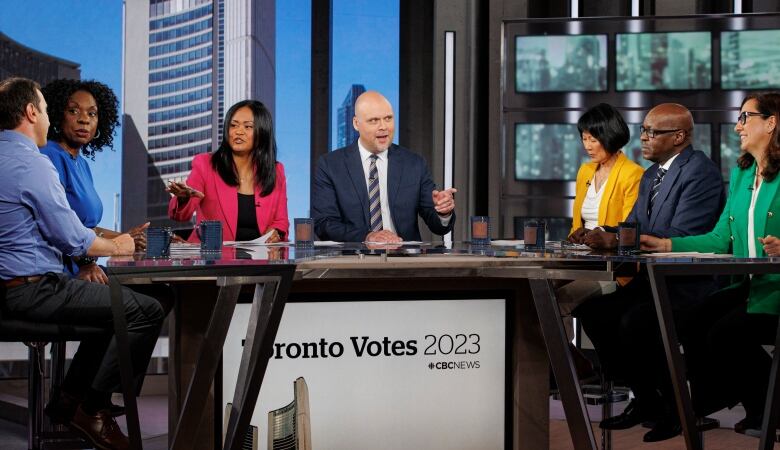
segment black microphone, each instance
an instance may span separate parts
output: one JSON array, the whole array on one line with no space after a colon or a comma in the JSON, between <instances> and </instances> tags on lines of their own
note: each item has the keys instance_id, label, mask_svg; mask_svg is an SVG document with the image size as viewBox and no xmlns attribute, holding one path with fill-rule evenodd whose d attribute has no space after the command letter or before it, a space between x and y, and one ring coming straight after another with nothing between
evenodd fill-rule
<instances>
[{"instance_id":1,"label":"black microphone","mask_svg":"<svg viewBox=\"0 0 780 450\"><path fill-rule=\"evenodd\" d=\"M753 191L754 189L752 185L748 187L748 190Z\"/></svg>"}]
</instances>

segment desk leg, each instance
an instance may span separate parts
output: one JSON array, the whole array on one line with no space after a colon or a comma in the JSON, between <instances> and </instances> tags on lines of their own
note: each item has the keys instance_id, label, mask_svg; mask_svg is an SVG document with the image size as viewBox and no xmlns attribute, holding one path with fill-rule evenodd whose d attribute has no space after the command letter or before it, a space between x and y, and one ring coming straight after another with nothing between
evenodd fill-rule
<instances>
[{"instance_id":1,"label":"desk leg","mask_svg":"<svg viewBox=\"0 0 780 450\"><path fill-rule=\"evenodd\" d=\"M217 370L228 328L232 318L241 287L240 285L224 285L220 288L216 304L202 343L199 350L199 356L186 393L181 409L181 414L174 430L171 448L175 450L188 450L194 448L197 435L196 431L200 424L205 405L206 399Z\"/></svg>"},{"instance_id":2,"label":"desk leg","mask_svg":"<svg viewBox=\"0 0 780 450\"><path fill-rule=\"evenodd\" d=\"M254 411L268 362L273 352L273 346L283 311L292 282L293 270L283 275L278 283L268 282L256 285L244 348L242 355L234 398L226 432L224 448L232 450L242 449L244 437Z\"/></svg>"},{"instance_id":3,"label":"desk leg","mask_svg":"<svg viewBox=\"0 0 780 450\"><path fill-rule=\"evenodd\" d=\"M679 350L680 345L676 333L666 280L666 274L655 269L652 263L647 266L652 289L653 297L668 367L670 372L678 413L681 422L687 450L703 450L703 445L697 427L690 394L687 384L685 365L683 358Z\"/></svg>"},{"instance_id":4,"label":"desk leg","mask_svg":"<svg viewBox=\"0 0 780 450\"><path fill-rule=\"evenodd\" d=\"M530 284L542 332L547 348L551 366L557 382L570 432L575 449L597 449L595 439L582 393L578 381L572 357L568 348L567 340L560 315L560 311L551 286L547 279L529 279Z\"/></svg>"},{"instance_id":5,"label":"desk leg","mask_svg":"<svg viewBox=\"0 0 780 450\"><path fill-rule=\"evenodd\" d=\"M119 365L124 404L126 409L126 419L130 449L135 450L142 450L142 444L139 419L136 398L136 392L129 346L129 340L124 305L122 301L121 285L115 277L109 277L109 285L115 336L119 357Z\"/></svg>"},{"instance_id":6,"label":"desk leg","mask_svg":"<svg viewBox=\"0 0 780 450\"><path fill-rule=\"evenodd\" d=\"M774 444L776 437L776 425L778 418L778 405L780 398L780 379L778 371L780 363L780 327L779 325L772 361L772 363L764 412L759 450L770 450L774 448Z\"/></svg>"}]
</instances>

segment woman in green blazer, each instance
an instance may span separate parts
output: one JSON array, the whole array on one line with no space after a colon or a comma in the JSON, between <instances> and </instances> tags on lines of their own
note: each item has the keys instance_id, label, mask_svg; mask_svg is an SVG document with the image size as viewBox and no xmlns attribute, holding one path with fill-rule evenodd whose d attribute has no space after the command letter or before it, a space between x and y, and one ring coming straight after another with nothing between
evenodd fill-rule
<instances>
[{"instance_id":1,"label":"woman in green blazer","mask_svg":"<svg viewBox=\"0 0 780 450\"><path fill-rule=\"evenodd\" d=\"M777 125L780 120L780 92L749 95L743 102L735 130L740 136L742 154L732 172L727 203L714 229L705 235L666 239L642 235L642 249L654 251L733 253L735 257L749 258L780 255L780 209L780 176L780 132ZM771 360L761 345L774 344L780 311L780 275L757 275L742 279L713 295L705 301L696 320L705 325L706 343L710 367L710 376L723 376L728 385L734 388L733 397L743 402L747 416L735 425L735 431L743 432L747 429L760 429L770 370Z\"/></svg>"}]
</instances>

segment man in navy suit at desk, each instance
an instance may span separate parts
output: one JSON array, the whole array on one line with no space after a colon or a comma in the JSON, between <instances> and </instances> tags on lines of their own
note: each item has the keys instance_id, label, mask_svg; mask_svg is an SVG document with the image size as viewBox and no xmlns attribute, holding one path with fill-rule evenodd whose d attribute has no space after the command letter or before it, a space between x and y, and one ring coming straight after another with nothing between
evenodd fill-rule
<instances>
[{"instance_id":1,"label":"man in navy suit at desk","mask_svg":"<svg viewBox=\"0 0 780 450\"><path fill-rule=\"evenodd\" d=\"M348 242L382 242L419 241L418 214L434 234L443 235L451 231L455 221L454 189L436 190L426 163L421 156L392 143L395 125L392 106L386 98L377 92L369 91L359 96L355 104L354 128L360 133L357 142L322 156L318 161L314 177L312 209L316 235L321 239Z\"/></svg>"},{"instance_id":2,"label":"man in navy suit at desk","mask_svg":"<svg viewBox=\"0 0 780 450\"><path fill-rule=\"evenodd\" d=\"M624 380L634 393L635 399L622 414L602 421L600 427L608 429L626 429L646 421L655 422L655 427L643 436L646 442L665 440L682 432L677 415L647 272L643 270L626 285L620 287L613 293L586 301L571 313L580 319L587 334L594 344L606 376ZM638 198L626 221L639 223L640 233L664 237L673 237L701 234L710 231L718 218L723 205L723 181L717 166L702 152L692 148L693 119L689 110L680 104L662 104L655 107L647 114L640 130L643 157L656 163L646 170L640 182ZM712 277L695 277L670 283L673 310L678 319L684 318L678 313L692 306L716 288ZM615 230L594 230L585 237L585 243L596 249L616 248L617 244ZM678 330L682 321L678 320Z\"/></svg>"}]
</instances>

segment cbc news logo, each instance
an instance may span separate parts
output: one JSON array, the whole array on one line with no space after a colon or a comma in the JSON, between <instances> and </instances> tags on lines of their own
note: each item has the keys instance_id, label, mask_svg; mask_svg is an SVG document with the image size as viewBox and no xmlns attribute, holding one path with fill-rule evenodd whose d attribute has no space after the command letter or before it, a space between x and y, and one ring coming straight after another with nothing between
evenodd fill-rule
<instances>
[{"instance_id":1,"label":"cbc news logo","mask_svg":"<svg viewBox=\"0 0 780 450\"><path fill-rule=\"evenodd\" d=\"M442 371L447 370L461 370L480 369L480 361L441 361L437 362L430 362L427 367L431 370L438 370Z\"/></svg>"}]
</instances>

